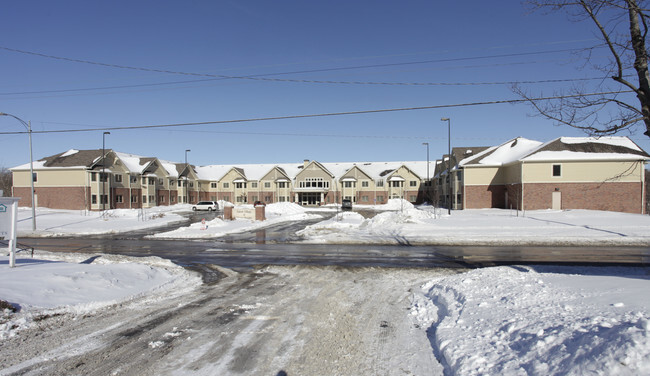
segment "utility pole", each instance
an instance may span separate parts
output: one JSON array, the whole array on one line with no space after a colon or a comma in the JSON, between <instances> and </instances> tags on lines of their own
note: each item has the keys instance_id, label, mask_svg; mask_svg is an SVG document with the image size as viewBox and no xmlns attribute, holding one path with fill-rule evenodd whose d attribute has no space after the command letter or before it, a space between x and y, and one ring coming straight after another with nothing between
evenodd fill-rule
<instances>
[{"instance_id":1,"label":"utility pole","mask_svg":"<svg viewBox=\"0 0 650 376\"><path fill-rule=\"evenodd\" d=\"M450 125L450 118L441 118L441 121L447 121L448 125L448 161L447 178L449 179L448 186L448 195L449 199L447 200L448 210L448 214L451 215L451 206L452 190L451 167L451 148Z\"/></svg>"}]
</instances>

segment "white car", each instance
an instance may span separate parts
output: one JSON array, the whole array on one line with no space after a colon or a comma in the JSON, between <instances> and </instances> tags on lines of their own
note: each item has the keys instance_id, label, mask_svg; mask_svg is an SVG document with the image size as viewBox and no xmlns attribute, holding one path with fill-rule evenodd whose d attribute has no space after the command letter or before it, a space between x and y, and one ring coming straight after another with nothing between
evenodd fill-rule
<instances>
[{"instance_id":1,"label":"white car","mask_svg":"<svg viewBox=\"0 0 650 376\"><path fill-rule=\"evenodd\" d=\"M218 210L218 206L217 202L211 201L201 201L196 204L196 205L192 206L192 210L195 211L214 211Z\"/></svg>"}]
</instances>

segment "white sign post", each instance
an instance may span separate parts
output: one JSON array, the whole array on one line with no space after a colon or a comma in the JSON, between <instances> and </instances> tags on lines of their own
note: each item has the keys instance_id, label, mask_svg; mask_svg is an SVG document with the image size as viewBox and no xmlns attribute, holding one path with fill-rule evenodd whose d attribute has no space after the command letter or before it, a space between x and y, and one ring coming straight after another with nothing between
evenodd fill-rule
<instances>
[{"instance_id":1,"label":"white sign post","mask_svg":"<svg viewBox=\"0 0 650 376\"><path fill-rule=\"evenodd\" d=\"M10 253L10 267L15 267L16 240L17 214L17 210L19 198L7 197L0 197L0 240L8 240L8 244Z\"/></svg>"}]
</instances>

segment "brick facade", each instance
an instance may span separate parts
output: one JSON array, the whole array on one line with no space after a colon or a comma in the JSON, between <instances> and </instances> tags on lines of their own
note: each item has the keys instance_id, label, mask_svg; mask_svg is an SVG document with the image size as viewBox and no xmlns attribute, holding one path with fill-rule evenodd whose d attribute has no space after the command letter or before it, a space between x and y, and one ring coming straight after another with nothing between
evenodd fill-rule
<instances>
[{"instance_id":1,"label":"brick facade","mask_svg":"<svg viewBox=\"0 0 650 376\"><path fill-rule=\"evenodd\" d=\"M35 189L36 199L38 207L46 207L54 209L59 209L82 210L87 209L87 202L88 193L86 188L82 187L40 187ZM20 197L19 206L29 207L32 205L31 198L31 187L13 187L13 193L14 197Z\"/></svg>"},{"instance_id":2,"label":"brick facade","mask_svg":"<svg viewBox=\"0 0 650 376\"><path fill-rule=\"evenodd\" d=\"M528 210L547 209L552 207L552 192L557 191L561 192L561 209L582 209L612 211L642 214L643 201L642 196L643 188L641 182L610 182L608 183L537 183L524 185L524 208Z\"/></svg>"},{"instance_id":3,"label":"brick facade","mask_svg":"<svg viewBox=\"0 0 650 376\"><path fill-rule=\"evenodd\" d=\"M506 185L490 185L488 186L464 186L465 208L469 209L488 208L506 208ZM509 201L514 204L511 197Z\"/></svg>"}]
</instances>

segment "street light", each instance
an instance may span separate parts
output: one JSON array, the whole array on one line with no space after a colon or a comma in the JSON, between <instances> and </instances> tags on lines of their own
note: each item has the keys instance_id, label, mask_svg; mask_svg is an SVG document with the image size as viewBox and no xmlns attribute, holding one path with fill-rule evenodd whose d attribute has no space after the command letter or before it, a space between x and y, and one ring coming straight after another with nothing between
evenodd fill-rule
<instances>
[{"instance_id":1,"label":"street light","mask_svg":"<svg viewBox=\"0 0 650 376\"><path fill-rule=\"evenodd\" d=\"M31 121L27 122L13 115L6 113L0 112L0 116L8 116L13 118L17 120L27 129L29 137L30 161L30 179L32 211L32 231L36 230L35 200L34 179L33 164L32 141L32 136Z\"/></svg>"},{"instance_id":2,"label":"street light","mask_svg":"<svg viewBox=\"0 0 650 376\"><path fill-rule=\"evenodd\" d=\"M424 145L426 145L427 151L427 182L425 186L426 188L426 194L428 200L429 198L430 183L429 172L429 143L427 142L425 142L421 144Z\"/></svg>"},{"instance_id":3,"label":"street light","mask_svg":"<svg viewBox=\"0 0 650 376\"><path fill-rule=\"evenodd\" d=\"M187 153L192 151L190 149L186 149L185 152L185 168L188 170L187 173L185 181L186 201L187 203L191 203L189 201L189 178L189 167L187 159Z\"/></svg>"},{"instance_id":4,"label":"street light","mask_svg":"<svg viewBox=\"0 0 650 376\"><path fill-rule=\"evenodd\" d=\"M103 132L103 136L102 137L103 141L102 148L102 173L100 177L100 179L102 182L102 193L100 199L102 206L102 211L104 211L107 198L105 198L105 183L107 179L106 180L105 167L105 136L110 134L110 132Z\"/></svg>"},{"instance_id":5,"label":"street light","mask_svg":"<svg viewBox=\"0 0 650 376\"><path fill-rule=\"evenodd\" d=\"M448 213L450 216L451 212L451 197L452 193L451 170L451 148L450 125L450 118L441 118L441 121L447 121L448 125L448 171L447 176L449 180L448 187L449 200L448 201Z\"/></svg>"}]
</instances>

